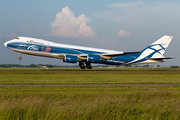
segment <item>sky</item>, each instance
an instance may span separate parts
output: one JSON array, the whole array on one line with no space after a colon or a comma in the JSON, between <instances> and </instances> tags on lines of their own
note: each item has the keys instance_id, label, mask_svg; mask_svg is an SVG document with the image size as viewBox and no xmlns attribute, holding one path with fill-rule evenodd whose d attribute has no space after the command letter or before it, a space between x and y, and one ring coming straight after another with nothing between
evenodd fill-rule
<instances>
[{"instance_id":1,"label":"sky","mask_svg":"<svg viewBox=\"0 0 180 120\"><path fill-rule=\"evenodd\" d=\"M176 0L147 0L145 1L129 0L124 1L120 0L82 0L67 1L59 0L48 1L50 0L12 0L14 1L6 0L0 0L0 16L1 14L0 23L0 64L22 64L26 65L33 64L42 64L65 65L75 65L71 64L63 63L61 59L47 58L28 55L22 55L22 60L18 61L18 53L17 53L6 48L3 43L19 36L34 37L59 43L75 45L114 50L129 52L141 50L160 38L165 35L169 35L174 37L167 50L164 55L168 57L173 57L176 59L168 60L163 63L157 63L162 66L171 66L176 65L180 66L180 53L179 55L180 47L180 1ZM153 65L158 65L156 64L150 64Z\"/></svg>"}]
</instances>

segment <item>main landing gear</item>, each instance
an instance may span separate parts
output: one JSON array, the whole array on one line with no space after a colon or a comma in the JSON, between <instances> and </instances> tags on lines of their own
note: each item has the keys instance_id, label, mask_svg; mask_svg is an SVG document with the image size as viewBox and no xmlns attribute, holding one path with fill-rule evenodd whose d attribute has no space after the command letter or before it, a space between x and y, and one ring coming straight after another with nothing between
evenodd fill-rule
<instances>
[{"instance_id":1,"label":"main landing gear","mask_svg":"<svg viewBox=\"0 0 180 120\"><path fill-rule=\"evenodd\" d=\"M17 53L19 54L18 60L22 60L21 53Z\"/></svg>"},{"instance_id":2,"label":"main landing gear","mask_svg":"<svg viewBox=\"0 0 180 120\"><path fill-rule=\"evenodd\" d=\"M86 68L91 69L92 69L91 63L87 62L86 63Z\"/></svg>"},{"instance_id":3,"label":"main landing gear","mask_svg":"<svg viewBox=\"0 0 180 120\"><path fill-rule=\"evenodd\" d=\"M81 61L80 60L79 65L81 69L85 69L85 66L83 61Z\"/></svg>"},{"instance_id":4,"label":"main landing gear","mask_svg":"<svg viewBox=\"0 0 180 120\"><path fill-rule=\"evenodd\" d=\"M81 69L89 68L87 69L92 69L91 63L87 62L86 61L84 65L84 62L82 61L81 62L80 60L79 65ZM86 67L85 65L86 64Z\"/></svg>"}]
</instances>

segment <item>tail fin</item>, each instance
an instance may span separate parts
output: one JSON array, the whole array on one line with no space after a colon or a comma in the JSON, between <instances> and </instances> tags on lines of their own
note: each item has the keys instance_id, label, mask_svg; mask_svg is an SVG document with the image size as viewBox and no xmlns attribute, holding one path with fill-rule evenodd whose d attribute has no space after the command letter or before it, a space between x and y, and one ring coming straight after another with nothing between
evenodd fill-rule
<instances>
[{"instance_id":1,"label":"tail fin","mask_svg":"<svg viewBox=\"0 0 180 120\"><path fill-rule=\"evenodd\" d=\"M165 52L173 37L174 36L163 36L163 37L153 43L143 50L142 51L141 53L146 56L148 56L148 58L159 58L163 57L163 56Z\"/></svg>"},{"instance_id":2,"label":"tail fin","mask_svg":"<svg viewBox=\"0 0 180 120\"><path fill-rule=\"evenodd\" d=\"M165 52L173 37L171 36L163 36L163 37L153 43L141 51L136 59L128 63L129 64L134 64L139 63L137 64L146 63L151 63L162 62L164 60L169 59L173 59L170 57L165 57L163 56Z\"/></svg>"}]
</instances>

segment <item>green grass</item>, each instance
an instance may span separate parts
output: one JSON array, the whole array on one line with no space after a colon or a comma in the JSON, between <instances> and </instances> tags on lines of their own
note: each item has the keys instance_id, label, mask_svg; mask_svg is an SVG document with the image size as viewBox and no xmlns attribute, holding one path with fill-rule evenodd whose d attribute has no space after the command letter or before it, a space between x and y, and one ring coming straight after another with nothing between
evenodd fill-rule
<instances>
[{"instance_id":1,"label":"green grass","mask_svg":"<svg viewBox=\"0 0 180 120\"><path fill-rule=\"evenodd\" d=\"M150 84L161 83L166 84L170 83L171 84L180 84L180 69L170 69L164 68L166 69L159 68L153 69L155 68L143 68L145 69L139 68L123 68L117 69L119 68L111 69L103 69L83 70L85 71L76 68L70 69L72 68L64 69L47 69L49 70L43 69L16 69L12 68L14 69L0 69L0 84L86 84L117 84L124 84L128 83L133 84L141 84L139 83L145 84L149 83Z\"/></svg>"},{"instance_id":2,"label":"green grass","mask_svg":"<svg viewBox=\"0 0 180 120\"><path fill-rule=\"evenodd\" d=\"M106 119L123 119L128 120L145 119L156 120L160 119L167 120L180 120L180 87L176 86L172 87L168 86L160 87L133 87L111 86L95 86L51 87L40 87L0 87L0 120L55 120L64 119L75 120ZM12 68L10 69L0 69L0 84L80 84L87 83L102 84L132 83L130 84L139 83L173 83L175 84L180 83L180 69L164 69L160 68L156 69L148 68L141 69L134 68L108 69L104 69L82 70L74 68L62 69L18 69Z\"/></svg>"},{"instance_id":3,"label":"green grass","mask_svg":"<svg viewBox=\"0 0 180 120\"><path fill-rule=\"evenodd\" d=\"M180 119L180 87L0 87L0 119L7 120L13 119L16 120L24 119L31 120L41 119L45 120L74 119L103 119L127 119L131 120L142 119L166 119L171 119L176 120Z\"/></svg>"}]
</instances>

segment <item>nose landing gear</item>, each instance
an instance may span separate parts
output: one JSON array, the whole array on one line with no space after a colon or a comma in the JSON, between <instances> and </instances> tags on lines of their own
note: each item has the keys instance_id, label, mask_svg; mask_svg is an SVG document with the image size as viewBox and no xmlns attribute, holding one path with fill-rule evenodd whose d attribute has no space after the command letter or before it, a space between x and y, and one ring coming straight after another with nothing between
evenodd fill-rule
<instances>
[{"instance_id":1,"label":"nose landing gear","mask_svg":"<svg viewBox=\"0 0 180 120\"><path fill-rule=\"evenodd\" d=\"M18 60L22 60L22 57L18 57Z\"/></svg>"},{"instance_id":2,"label":"nose landing gear","mask_svg":"<svg viewBox=\"0 0 180 120\"><path fill-rule=\"evenodd\" d=\"M18 60L22 60L21 53L17 53L19 54Z\"/></svg>"}]
</instances>

